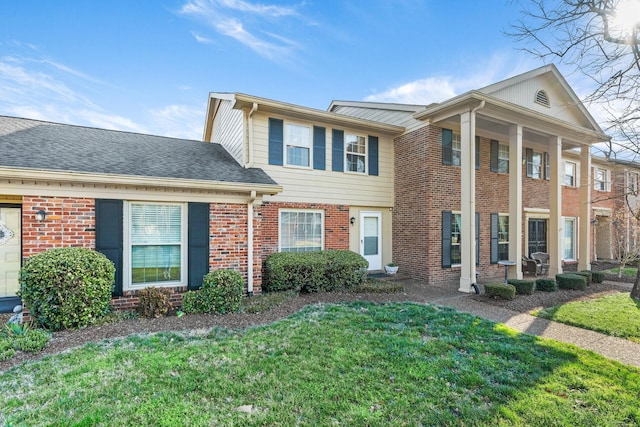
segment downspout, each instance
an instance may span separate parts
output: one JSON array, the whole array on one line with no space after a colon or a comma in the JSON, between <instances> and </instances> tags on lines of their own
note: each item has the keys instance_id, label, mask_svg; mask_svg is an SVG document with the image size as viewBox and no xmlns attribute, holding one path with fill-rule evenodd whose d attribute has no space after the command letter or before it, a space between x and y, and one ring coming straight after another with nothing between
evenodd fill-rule
<instances>
[{"instance_id":1,"label":"downspout","mask_svg":"<svg viewBox=\"0 0 640 427\"><path fill-rule=\"evenodd\" d=\"M473 134L473 138L471 138L470 144L475 148L476 124L476 112L481 109L485 107L485 102L483 99L478 106L472 109L470 114L472 122ZM479 294L480 290L476 282L477 280L477 271L475 267L476 260L475 257L471 261L474 274L470 279L472 281L471 286L475 293L475 294ZM475 210L475 200L470 201L471 207L471 216L474 222L476 217ZM474 148L474 155L470 162L474 162L471 164L475 164L475 156L477 155ZM472 172L474 178L473 182L474 188L475 186L475 167ZM473 189L474 199L475 199L475 188ZM473 246L476 247L475 236ZM476 229L479 225L478 224L474 224ZM475 253L476 257L479 255Z\"/></svg>"},{"instance_id":2,"label":"downspout","mask_svg":"<svg viewBox=\"0 0 640 427\"><path fill-rule=\"evenodd\" d=\"M253 189L247 203L247 222L248 220L247 229L247 242L248 250L247 257L248 261L247 270L247 292L249 297L253 297L253 284L254 280L253 276L254 270L253 260L254 262L253 237L253 221L254 217L253 212L253 203L256 198L256 191Z\"/></svg>"},{"instance_id":3,"label":"downspout","mask_svg":"<svg viewBox=\"0 0 640 427\"><path fill-rule=\"evenodd\" d=\"M254 161L254 146L253 141L254 143L253 128L253 115L258 109L258 103L254 102L248 116L248 161L245 165L245 168L252 168Z\"/></svg>"}]
</instances>

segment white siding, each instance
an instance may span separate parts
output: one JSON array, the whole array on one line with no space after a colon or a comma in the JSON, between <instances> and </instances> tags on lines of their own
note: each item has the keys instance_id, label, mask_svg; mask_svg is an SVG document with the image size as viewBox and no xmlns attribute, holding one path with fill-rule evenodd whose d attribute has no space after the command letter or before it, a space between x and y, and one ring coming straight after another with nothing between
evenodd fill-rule
<instances>
[{"instance_id":1,"label":"white siding","mask_svg":"<svg viewBox=\"0 0 640 427\"><path fill-rule=\"evenodd\" d=\"M214 121L213 129L213 133L211 138L211 142L221 144L234 158L239 164L244 165L244 148L243 115L242 111L232 109L233 101L222 99Z\"/></svg>"},{"instance_id":2,"label":"white siding","mask_svg":"<svg viewBox=\"0 0 640 427\"><path fill-rule=\"evenodd\" d=\"M562 87L555 79L550 76L540 75L497 90L488 94L494 96L499 99L530 109L545 115L553 117L578 126L590 128L591 126ZM535 96L538 90L544 90L547 94L550 101L550 107L543 106L535 102Z\"/></svg>"},{"instance_id":3,"label":"white siding","mask_svg":"<svg viewBox=\"0 0 640 427\"><path fill-rule=\"evenodd\" d=\"M368 206L375 207L393 207L393 142L392 138L372 132L368 134L379 137L379 176L373 176L362 174L338 172L332 171L332 131L334 127L318 122L313 123L297 120L290 120L292 122L309 126L322 126L326 128L326 170L317 170L293 167L268 165L268 117L283 119L287 124L288 118L279 116L269 116L257 113L254 117L254 167L261 168L279 184L284 188L283 192L273 196L265 196L265 201L280 201L314 203L323 203ZM350 133L367 136L367 132L353 131L347 128L335 128Z\"/></svg>"}]
</instances>

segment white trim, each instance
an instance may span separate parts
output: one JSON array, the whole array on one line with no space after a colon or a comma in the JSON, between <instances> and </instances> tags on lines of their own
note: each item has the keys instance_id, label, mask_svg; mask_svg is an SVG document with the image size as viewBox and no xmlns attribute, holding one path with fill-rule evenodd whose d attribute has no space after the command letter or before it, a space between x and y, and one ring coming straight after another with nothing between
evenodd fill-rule
<instances>
[{"instance_id":1,"label":"white trim","mask_svg":"<svg viewBox=\"0 0 640 427\"><path fill-rule=\"evenodd\" d=\"M141 201L124 201L123 230L123 290L126 291L143 289L147 287L172 287L187 286L188 252L188 243L187 239L188 227L188 203L151 202ZM149 282L137 284L132 284L131 257L132 259L131 246L131 207L136 204L147 205L153 204L156 205L169 205L181 207L181 249L180 280L163 282Z\"/></svg>"},{"instance_id":2,"label":"white trim","mask_svg":"<svg viewBox=\"0 0 640 427\"><path fill-rule=\"evenodd\" d=\"M344 155L343 159L344 167L344 172L347 173L361 175L366 175L369 173L368 156L368 143L369 145L368 137L363 135L358 134L345 132L344 134L343 149ZM357 171L352 171L348 170L348 164L347 155L364 156L364 171L361 172ZM364 139L364 153L350 152L347 149L348 144L347 139L348 136L355 136L358 141L360 137Z\"/></svg>"},{"instance_id":3,"label":"white trim","mask_svg":"<svg viewBox=\"0 0 640 427\"><path fill-rule=\"evenodd\" d=\"M313 137L312 126L291 121L284 121L283 127L284 127L283 155L283 166L289 167L308 170L313 168ZM308 158L309 162L308 166L292 164L288 164L287 158L288 160L287 149L289 145L293 147L300 147L305 148L301 145L288 144L290 139L288 126L294 126L304 128L306 128L308 132L308 146L306 147L309 151L309 156Z\"/></svg>"},{"instance_id":4,"label":"white trim","mask_svg":"<svg viewBox=\"0 0 640 427\"><path fill-rule=\"evenodd\" d=\"M578 234L577 230L578 218L576 217L563 216L562 218L563 224L562 228L563 232L562 237L562 261L568 261L572 262L577 261L577 252ZM567 220L573 220L573 253L574 257L570 259L564 258L566 249L565 244L565 237Z\"/></svg>"},{"instance_id":5,"label":"white trim","mask_svg":"<svg viewBox=\"0 0 640 427\"><path fill-rule=\"evenodd\" d=\"M321 217L321 250L324 250L325 246L325 214L324 210L320 209L290 208L280 208L278 211L278 252L282 252L282 236L281 217L281 213L289 212L300 213L302 212L307 213L319 213Z\"/></svg>"},{"instance_id":6,"label":"white trim","mask_svg":"<svg viewBox=\"0 0 640 427\"><path fill-rule=\"evenodd\" d=\"M379 270L383 269L382 258L382 241L383 237L382 232L382 211L360 211L360 255L364 257L369 263L368 270ZM379 261L379 265L371 265L370 258L374 256L364 256L364 237L365 217L375 217L377 220L377 230L378 242L377 253L375 256L377 261Z\"/></svg>"}]
</instances>

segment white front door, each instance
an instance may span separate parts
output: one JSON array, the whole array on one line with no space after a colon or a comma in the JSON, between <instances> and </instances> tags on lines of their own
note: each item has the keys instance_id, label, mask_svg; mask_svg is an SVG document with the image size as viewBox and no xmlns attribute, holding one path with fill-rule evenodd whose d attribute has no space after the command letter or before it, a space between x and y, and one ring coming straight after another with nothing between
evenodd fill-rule
<instances>
[{"instance_id":1,"label":"white front door","mask_svg":"<svg viewBox=\"0 0 640 427\"><path fill-rule=\"evenodd\" d=\"M382 255L381 251L382 245L381 220L382 217L381 212L361 212L360 217L360 253L369 263L368 270L382 270Z\"/></svg>"},{"instance_id":2,"label":"white front door","mask_svg":"<svg viewBox=\"0 0 640 427\"><path fill-rule=\"evenodd\" d=\"M7 297L15 297L19 288L18 276L21 265L20 259L21 255L21 208L17 207L0 207L0 298Z\"/></svg>"}]
</instances>

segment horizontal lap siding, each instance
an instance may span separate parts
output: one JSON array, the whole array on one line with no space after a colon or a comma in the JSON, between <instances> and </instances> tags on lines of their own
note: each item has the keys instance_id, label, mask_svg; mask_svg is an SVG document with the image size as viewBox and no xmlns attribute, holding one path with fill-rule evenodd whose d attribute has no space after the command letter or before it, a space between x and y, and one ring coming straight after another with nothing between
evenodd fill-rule
<instances>
[{"instance_id":1,"label":"horizontal lap siding","mask_svg":"<svg viewBox=\"0 0 640 427\"><path fill-rule=\"evenodd\" d=\"M221 144L236 160L239 164L244 164L244 148L243 115L242 111L233 109L232 101L228 100L221 100L219 110L216 116L211 142Z\"/></svg>"}]
</instances>

